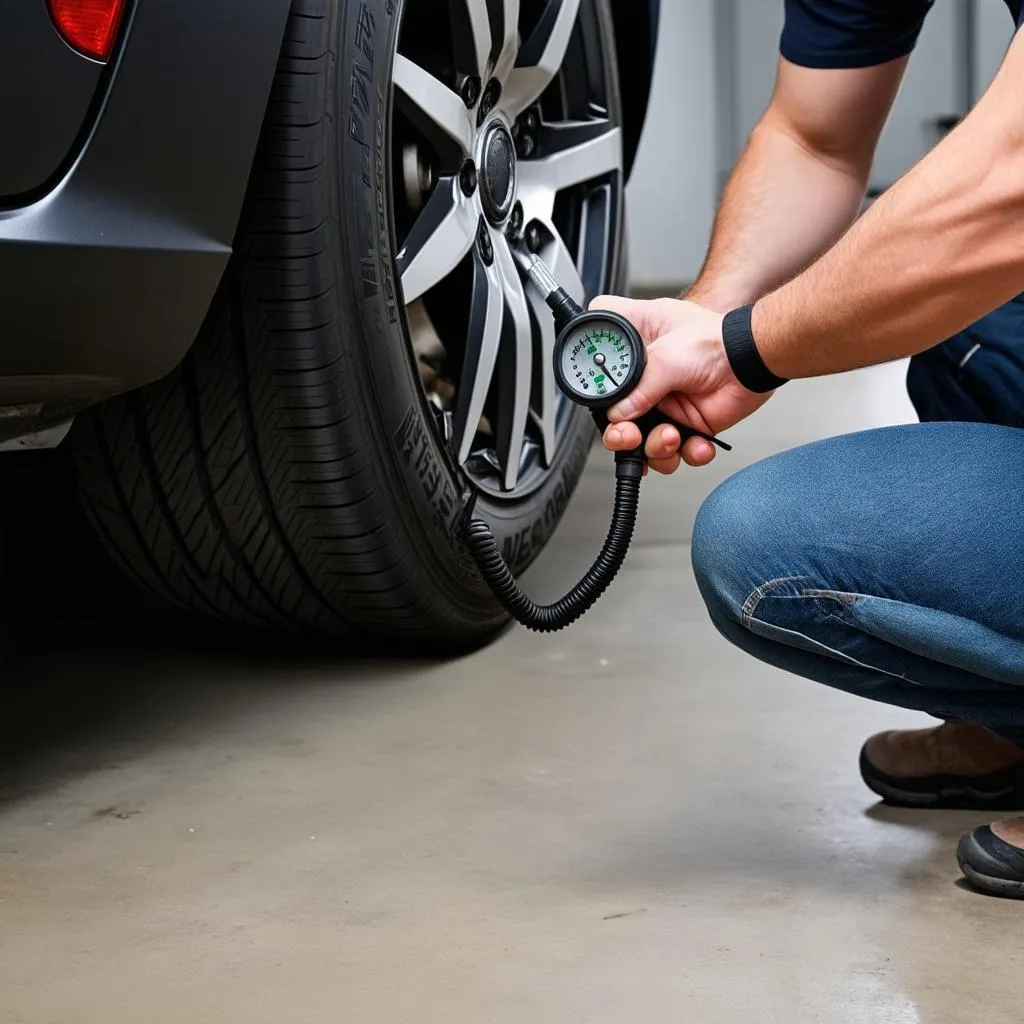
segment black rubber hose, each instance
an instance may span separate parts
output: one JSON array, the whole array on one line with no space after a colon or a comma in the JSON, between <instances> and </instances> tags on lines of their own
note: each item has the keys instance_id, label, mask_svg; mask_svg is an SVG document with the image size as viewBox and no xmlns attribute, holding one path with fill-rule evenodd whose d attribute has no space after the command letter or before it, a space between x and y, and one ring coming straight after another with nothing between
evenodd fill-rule
<instances>
[{"instance_id":1,"label":"black rubber hose","mask_svg":"<svg viewBox=\"0 0 1024 1024\"><path fill-rule=\"evenodd\" d=\"M470 519L464 526L464 539L485 581L508 612L520 623L533 631L546 633L555 632L570 626L594 605L614 579L622 565L630 546L637 518L642 462L617 464L615 500L612 522L601 552L589 570L576 586L557 602L544 606L536 604L519 587L501 553L488 525L480 519Z\"/></svg>"}]
</instances>

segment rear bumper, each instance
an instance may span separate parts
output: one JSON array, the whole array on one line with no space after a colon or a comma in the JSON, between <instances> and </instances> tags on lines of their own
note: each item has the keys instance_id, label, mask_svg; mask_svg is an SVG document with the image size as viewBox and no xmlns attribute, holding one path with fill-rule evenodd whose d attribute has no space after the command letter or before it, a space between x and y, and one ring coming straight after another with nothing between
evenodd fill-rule
<instances>
[{"instance_id":1,"label":"rear bumper","mask_svg":"<svg viewBox=\"0 0 1024 1024\"><path fill-rule=\"evenodd\" d=\"M161 377L179 362L200 327L227 262L287 19L288 0L140 0L92 129L68 170L50 191L30 204L0 213L0 421L16 419L9 407L46 405L44 420Z\"/></svg>"}]
</instances>

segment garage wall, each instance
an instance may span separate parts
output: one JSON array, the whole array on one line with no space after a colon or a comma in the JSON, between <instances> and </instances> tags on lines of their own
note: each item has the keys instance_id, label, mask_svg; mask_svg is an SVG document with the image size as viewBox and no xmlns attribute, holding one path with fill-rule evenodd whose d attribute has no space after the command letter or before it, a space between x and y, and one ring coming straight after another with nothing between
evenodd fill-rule
<instances>
[{"instance_id":1,"label":"garage wall","mask_svg":"<svg viewBox=\"0 0 1024 1024\"><path fill-rule=\"evenodd\" d=\"M974 15L973 38L973 81L972 86L975 97L979 96L991 81L1000 65L1012 35L1013 26L1002 0L973 0Z\"/></svg>"},{"instance_id":2,"label":"garage wall","mask_svg":"<svg viewBox=\"0 0 1024 1024\"><path fill-rule=\"evenodd\" d=\"M928 19L880 145L872 183L880 187L890 184L938 141L937 119L957 115L964 109L966 84L958 43L963 37L962 17L968 9L964 0L948 0L936 5ZM734 160L769 100L777 62L777 43L783 24L783 0L728 0L736 10L733 18L737 114L732 144L726 151ZM719 58L728 60L728 51L723 51Z\"/></svg>"},{"instance_id":3,"label":"garage wall","mask_svg":"<svg viewBox=\"0 0 1024 1024\"><path fill-rule=\"evenodd\" d=\"M713 5L717 0L662 0L662 26L656 58L651 108L628 191L631 277L637 288L668 291L699 272L714 214L717 192L716 121L718 116L713 45Z\"/></svg>"},{"instance_id":4,"label":"garage wall","mask_svg":"<svg viewBox=\"0 0 1024 1024\"><path fill-rule=\"evenodd\" d=\"M662 0L663 21L656 63L652 107L629 192L632 283L635 289L668 294L696 275L702 262L720 187L770 97L777 57L777 43L783 20L783 0ZM942 0L933 10L880 145L872 185L885 188L932 146L940 136L937 120L961 115L988 83L1002 59L1013 26L1002 0Z\"/></svg>"}]
</instances>

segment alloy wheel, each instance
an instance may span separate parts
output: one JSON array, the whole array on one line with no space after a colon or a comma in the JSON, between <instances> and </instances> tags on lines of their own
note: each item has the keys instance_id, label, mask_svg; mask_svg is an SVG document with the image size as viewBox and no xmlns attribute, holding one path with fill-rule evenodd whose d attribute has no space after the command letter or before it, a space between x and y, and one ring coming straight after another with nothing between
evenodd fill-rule
<instances>
[{"instance_id":1,"label":"alloy wheel","mask_svg":"<svg viewBox=\"0 0 1024 1024\"><path fill-rule=\"evenodd\" d=\"M557 392L551 359L556 335L543 299L527 288L513 254L514 245L539 253L566 289L580 302L610 286L619 241L623 179L622 137L603 44L601 14L593 0L448 0L447 5L407 3L393 71L394 98L392 172L395 202L396 268L420 372L440 425L459 462L483 490L498 498L517 498L540 485L553 464L573 413Z\"/></svg>"}]
</instances>

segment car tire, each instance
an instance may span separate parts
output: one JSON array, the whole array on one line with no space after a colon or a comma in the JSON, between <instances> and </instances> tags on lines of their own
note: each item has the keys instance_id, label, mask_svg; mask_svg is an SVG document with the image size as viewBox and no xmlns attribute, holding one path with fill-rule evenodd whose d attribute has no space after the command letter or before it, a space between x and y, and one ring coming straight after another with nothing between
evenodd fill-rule
<instances>
[{"instance_id":1,"label":"car tire","mask_svg":"<svg viewBox=\"0 0 1024 1024\"><path fill-rule=\"evenodd\" d=\"M184 609L241 623L423 650L465 651L484 644L507 622L505 614L485 587L457 536L467 491L445 432L453 417L427 397L403 292L393 181L392 83L403 8L392 0L294 0L232 258L200 335L179 369L150 386L104 403L78 419L71 433L81 501L101 540L130 578L153 594ZM572 407L563 413L556 446L528 489L479 488L477 511L488 521L517 572L539 555L558 523L581 474L594 434L587 414ZM600 43L609 124L621 117L608 0L581 0L578 32ZM589 291L617 286L622 232L621 180L616 180L610 244Z\"/></svg>"}]
</instances>

